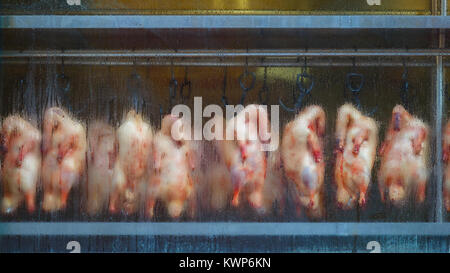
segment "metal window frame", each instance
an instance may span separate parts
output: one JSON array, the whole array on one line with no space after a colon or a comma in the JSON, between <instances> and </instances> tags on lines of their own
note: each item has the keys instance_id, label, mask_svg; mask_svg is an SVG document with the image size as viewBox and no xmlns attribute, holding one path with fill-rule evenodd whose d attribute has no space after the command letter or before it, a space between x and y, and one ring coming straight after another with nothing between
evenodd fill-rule
<instances>
[{"instance_id":1,"label":"metal window frame","mask_svg":"<svg viewBox=\"0 0 450 273\"><path fill-rule=\"evenodd\" d=\"M450 28L450 21L444 16L379 15L314 15L310 16L304 15L5 15L0 17L0 26L7 29L84 29L88 28L95 29L125 29L129 28L140 29L263 29L400 29L443 29Z\"/></svg>"},{"instance_id":2,"label":"metal window frame","mask_svg":"<svg viewBox=\"0 0 450 273\"><path fill-rule=\"evenodd\" d=\"M442 141L443 117L445 92L444 88L445 76L443 56L437 56L436 58L435 89L435 110L436 108L435 117L435 129L436 133L435 140L436 150L434 162L435 172L435 179L436 183L435 188L436 193L435 208L435 213L434 220L438 223L442 223L444 219L443 189L443 179L442 148ZM438 48L442 49L445 48L445 29L439 29L438 38ZM447 18L447 0L442 0L441 3L440 18Z\"/></svg>"},{"instance_id":3,"label":"metal window frame","mask_svg":"<svg viewBox=\"0 0 450 273\"><path fill-rule=\"evenodd\" d=\"M0 223L0 236L73 235L83 236L158 235L190 236L194 235L211 236L244 236L248 235L281 236L420 236L450 236L450 223L443 223L442 182L443 167L441 162L442 126L444 110L444 69L446 65L443 58L450 55L450 51L445 48L445 30L450 29L450 17L447 17L447 0L442 0L440 13L430 16L285 16L247 15L204 16L200 15L136 16L68 16L50 15L0 16L0 26L4 29L57 29L104 28L115 29L138 28L157 28L198 29L225 28L270 29L276 28L309 29L429 29L437 30L439 44L436 49L416 50L345 50L278 51L266 52L260 51L204 52L153 52L149 51L137 52L77 52L73 51L61 52L20 52L6 51L0 52L0 57L3 61L18 62L25 58L44 58L49 57L82 58L83 64L95 64L95 58L122 58L122 61L104 61L105 64L116 64L132 65L130 58L172 59L177 58L207 58L199 64L212 65L211 59L229 57L272 58L291 57L289 58L330 56L335 57L405 57L412 56L433 57L435 61L416 64L434 67L434 105L436 109L434 123L436 131L434 142L437 151L434 155L434 186L437 190L433 221L428 223L242 223L128 223L116 222L112 223L88 222L63 223L59 222L10 222ZM196 64L192 60L179 60L173 64ZM219 63L219 65L242 65L240 61ZM274 61L273 66L296 66L295 63L282 64ZM139 65L154 64L150 61L139 60L135 63ZM392 61L382 64L396 66L403 63ZM270 61L262 63L255 62L248 65L271 65ZM160 60L160 65L167 65L169 60ZM339 65L349 65L352 63L343 61ZM367 61L366 66L374 64Z\"/></svg>"},{"instance_id":4,"label":"metal window frame","mask_svg":"<svg viewBox=\"0 0 450 273\"><path fill-rule=\"evenodd\" d=\"M16 236L14 235L31 236L123 236L129 235L156 236L409 236L413 235L428 236L448 236L450 232L450 223L332 223L328 222L318 223L295 222L285 223L227 222L187 222L183 223L163 222L150 223L138 222L42 222L10 222L8 223L0 223L0 235Z\"/></svg>"}]
</instances>

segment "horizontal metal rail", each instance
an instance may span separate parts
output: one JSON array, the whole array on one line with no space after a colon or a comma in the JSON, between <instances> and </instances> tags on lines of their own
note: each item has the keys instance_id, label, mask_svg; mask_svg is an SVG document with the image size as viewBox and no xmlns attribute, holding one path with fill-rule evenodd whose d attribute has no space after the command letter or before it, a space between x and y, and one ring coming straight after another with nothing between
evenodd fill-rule
<instances>
[{"instance_id":1,"label":"horizontal metal rail","mask_svg":"<svg viewBox=\"0 0 450 273\"><path fill-rule=\"evenodd\" d=\"M226 66L233 67L241 67L247 65L251 67L296 67L303 66L304 62L299 62L295 60L251 60L247 61L223 60L199 60L195 59L191 60L182 60L178 61L164 60L151 60L147 59L129 60L130 59L119 60L99 59L98 60L78 59L64 59L64 65L94 65L117 66L172 66L189 66L212 67L222 67ZM56 59L26 59L7 59L1 60L2 64L62 64L63 61L60 58ZM353 66L353 61L315 60L308 60L307 65L309 67L344 67ZM389 67L399 67L404 65L404 63L399 61L374 60L372 61L359 61L355 63L355 66L362 67L372 67L376 66ZM434 67L434 62L418 61L420 62L405 62L406 66L411 67ZM450 62L446 62L443 66L450 66Z\"/></svg>"},{"instance_id":2,"label":"horizontal metal rail","mask_svg":"<svg viewBox=\"0 0 450 273\"><path fill-rule=\"evenodd\" d=\"M191 222L181 223L137 223L111 222L57 222L53 223L47 222L10 222L8 223L0 223L0 236L12 236L16 235L29 236L37 236L41 235L56 236L74 235L83 236L97 236L143 235L178 236L409 236L413 235L420 236L450 236L450 223L231 223L217 222L195 223Z\"/></svg>"},{"instance_id":3,"label":"horizontal metal rail","mask_svg":"<svg viewBox=\"0 0 450 273\"><path fill-rule=\"evenodd\" d=\"M301 58L308 57L307 65L311 67L331 67L352 66L353 61L344 57L358 57L354 65L366 67L378 66L393 67L406 65L413 67L431 67L435 65L435 60L426 57L446 56L450 55L450 50L443 49L439 50L429 49L406 50L398 49L383 50L379 49L345 50L317 49L308 51L288 50L254 50L250 51L234 50L215 50L171 51L167 50L123 51L90 50L86 51L6 51L0 52L0 59L3 63L12 64L38 63L45 64L61 64L64 60L64 64L73 65L111 65L164 66L240 66L293 67L303 66L305 61ZM450 65L450 63L444 63L444 65Z\"/></svg>"},{"instance_id":4,"label":"horizontal metal rail","mask_svg":"<svg viewBox=\"0 0 450 273\"><path fill-rule=\"evenodd\" d=\"M242 28L251 29L269 28L294 29L395 29L399 28L414 29L443 29L450 28L450 18L442 16L373 15L315 15L311 16L297 15L82 15L9 15L0 17L0 24L2 28L19 29L79 29L83 28L100 29L116 29L135 28L158 29L209 29L213 28L220 29Z\"/></svg>"},{"instance_id":5,"label":"horizontal metal rail","mask_svg":"<svg viewBox=\"0 0 450 273\"><path fill-rule=\"evenodd\" d=\"M435 128L436 136L435 134L436 147L442 147L442 130L443 120L447 118L444 115L444 103L446 94L445 93L445 64L442 56L438 56L436 58L436 62L435 89L436 87L435 96ZM443 178L442 149L436 149L434 166L435 170L435 193L436 191L435 200L435 222L442 223L444 218L443 186ZM439 48L445 48L445 31L441 29L439 31ZM441 0L441 16L446 16L447 8L447 0Z\"/></svg>"},{"instance_id":6,"label":"horizontal metal rail","mask_svg":"<svg viewBox=\"0 0 450 273\"><path fill-rule=\"evenodd\" d=\"M450 56L450 49L360 49L356 50L346 49L322 49L300 50L292 50L280 49L278 50L182 50L177 51L171 50L138 50L134 51L128 50L69 50L65 51L57 50L40 51L36 50L30 51L15 51L5 50L0 53L0 58L17 58L21 57L32 58L48 58L52 57L79 58L111 58L115 57L119 58L215 58L234 58L238 57L259 58L289 58L312 57L427 57Z\"/></svg>"}]
</instances>

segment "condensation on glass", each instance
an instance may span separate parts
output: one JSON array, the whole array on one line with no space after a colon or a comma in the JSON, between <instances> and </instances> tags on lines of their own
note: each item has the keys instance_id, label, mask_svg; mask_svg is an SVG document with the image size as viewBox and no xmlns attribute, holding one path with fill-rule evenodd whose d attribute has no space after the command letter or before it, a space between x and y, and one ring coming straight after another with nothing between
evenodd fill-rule
<instances>
[{"instance_id":1,"label":"condensation on glass","mask_svg":"<svg viewBox=\"0 0 450 273\"><path fill-rule=\"evenodd\" d=\"M58 58L48 58L33 64L3 64L2 75L2 118L16 112L27 114L34 111L38 127L42 126L43 113L47 106L50 94L59 92L62 83L71 87L64 96L61 104L85 124L98 119L117 127L125 113L130 109L129 98L136 95L136 90L130 86L130 79L136 72L141 82L137 93L142 104L142 115L156 128L160 127L162 109L165 114L169 111L169 106L183 103L193 109L194 97L201 97L203 105L216 104L222 106L222 95L226 95L230 104L238 104L242 94L239 78L245 70L245 65L228 67L218 66L187 66L111 65L80 65L65 63L63 68ZM366 208L347 211L338 209L335 198L335 187L333 175L335 160L335 128L338 108L346 102L352 102L352 95L346 84L346 78L349 72L359 72L364 78L364 85L359 97L362 111L377 121L379 128L379 144L384 139L393 108L396 104L407 103L411 112L428 124L433 132L433 114L431 61L427 58L407 60L411 63L422 63L430 65L408 67L409 93L406 98L402 97L402 80L405 70L401 65L401 59L394 59L398 66L377 66L377 61L360 58L355 61L364 65L352 67L350 59L343 65L326 66L328 61L339 63L339 59L308 58L308 72L314 77L315 85L302 107L314 104L322 106L326 114L326 130L324 152L324 159L326 163L325 182L326 214L319 221L347 222L406 221L425 222L432 219L433 191L429 190L424 206L411 203L408 207L398 209L381 202L377 179L380 160L378 156L373 170ZM260 67L249 66L248 71L255 73L256 81L254 88L249 92L245 103L260 103L260 94L266 77L266 85L268 104L278 106L280 97L287 105L294 105L293 96L297 91L296 81L298 74L302 72L302 67ZM111 221L121 219L112 216L107 212L93 218L88 217L83 209L83 181L73 189L66 210L57 216L40 212L42 197L38 192L38 212L29 216L25 209L15 216L7 217L3 216L3 220L34 220L41 221L64 220L68 221L91 220ZM313 221L306 216L296 217L291 198L288 193L285 197L286 207L282 210L261 218L251 212L243 213L226 205L223 210L204 213L199 209L194 221L214 221L221 220L244 221ZM190 96L182 99L177 91L177 96L171 100L169 84L173 73L173 78L181 84L187 79L192 87ZM288 121L294 119L294 114L280 108L280 133ZM125 221L149 221L139 213L133 216L123 217ZM161 209L154 221L170 220ZM206 172L214 164L203 161L202 171ZM427 189L433 187L433 176L429 176ZM199 196L199 200L212 198L209 196ZM66 81L62 82L59 76L63 73ZM211 151L205 148L205 155ZM24 92L33 96L23 96ZM34 104L30 104L30 99L34 99ZM428 161L432 162L432 152ZM23 110L22 105L29 107Z\"/></svg>"}]
</instances>

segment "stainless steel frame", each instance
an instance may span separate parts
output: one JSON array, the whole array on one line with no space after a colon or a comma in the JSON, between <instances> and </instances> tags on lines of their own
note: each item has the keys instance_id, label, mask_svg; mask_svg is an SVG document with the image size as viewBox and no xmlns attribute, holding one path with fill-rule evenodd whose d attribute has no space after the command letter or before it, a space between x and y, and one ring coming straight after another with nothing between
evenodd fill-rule
<instances>
[{"instance_id":1,"label":"stainless steel frame","mask_svg":"<svg viewBox=\"0 0 450 273\"><path fill-rule=\"evenodd\" d=\"M272 28L311 29L395 29L401 28L406 29L443 29L450 28L450 21L444 16L400 16L394 15L390 16L370 15L364 16L354 15L336 16L330 15L304 16L286 15L288 16L265 15L164 15L106 15L96 16L86 15L82 16L64 15L14 15L10 16L0 16L0 23L3 28L22 29L80 29L84 28L107 29L145 28L158 29L203 29L226 28L236 29L240 28L247 29Z\"/></svg>"},{"instance_id":2,"label":"stainless steel frame","mask_svg":"<svg viewBox=\"0 0 450 273\"><path fill-rule=\"evenodd\" d=\"M247 61L243 60L230 60L219 58L215 58L188 60L184 60L165 58L150 59L148 58L116 58L88 59L64 58L64 65L94 65L117 66L172 66L192 66L221 67L230 66L241 67L247 65L251 67L299 67L303 65L296 59L251 59ZM404 64L403 61L393 60L378 59L372 60L357 61L355 66L360 67L371 67L375 66L390 67L400 67L406 64L409 67L435 67L435 60L406 61ZM8 64L27 64L31 63L38 64L62 64L61 58L4 58L3 63ZM319 59L308 59L308 67L344 67L353 66L353 62L348 60L336 59L329 59L325 60ZM450 66L450 62L443 62L444 67Z\"/></svg>"},{"instance_id":3,"label":"stainless steel frame","mask_svg":"<svg viewBox=\"0 0 450 273\"><path fill-rule=\"evenodd\" d=\"M400 66L404 63L398 57L431 57L415 62L408 62L407 66L421 66L434 67L435 90L434 97L435 117L434 124L436 131L434 142L436 147L442 147L442 123L444 119L444 67L450 64L444 62L444 57L450 56L450 50L445 47L445 30L450 29L450 17L447 17L447 2L442 0L440 15L426 16L272 16L262 15L210 16L173 15L163 16L40 16L0 16L0 26L4 29L76 29L84 28L109 29L145 28L150 29L211 29L215 28L238 29L385 29L425 29L436 30L439 37L436 49L358 49L334 50L330 49L298 50L239 50L209 51L205 50L189 51L101 51L1 51L0 57L3 62L60 62L63 57L65 64L152 65L242 66L245 62L234 58L248 58L248 66L301 66L297 59L301 57L317 57L307 61L310 66L351 66L352 62L341 57L349 57L372 58L356 62L356 66ZM325 239L330 236L353 238L368 236L421 237L437 237L436 244L441 244L443 249L450 245L450 223L443 223L442 184L443 167L441 162L442 151L438 148L434 156L434 170L436 194L435 212L433 222L427 223L220 223L125 223L121 222L109 223L86 222L64 223L8 222L0 224L0 237L23 236L129 236L217 236L233 237L250 236L280 236L284 238L321 236ZM334 58L325 60L319 57Z\"/></svg>"},{"instance_id":4,"label":"stainless steel frame","mask_svg":"<svg viewBox=\"0 0 450 273\"><path fill-rule=\"evenodd\" d=\"M99 59L104 58L191 58L234 58L238 57L259 58L288 58L311 57L406 57L427 57L450 56L450 49L441 48L439 49L346 49L342 50L326 49L296 50L288 50L284 49L276 50L188 50L148 50L132 51L126 50L104 51L100 50L92 51L80 51L72 50L58 51L54 50L48 51L1 51L0 58L49 58L53 57L66 58L95 58Z\"/></svg>"},{"instance_id":5,"label":"stainless steel frame","mask_svg":"<svg viewBox=\"0 0 450 273\"><path fill-rule=\"evenodd\" d=\"M165 236L376 236L397 235L408 236L412 235L431 236L449 236L450 223L437 224L433 223L368 223L239 223L233 222L177 223L126 223L122 222L116 223L93 222L45 223L10 222L12 223L0 223L0 235L46 236L111 236L132 235Z\"/></svg>"},{"instance_id":6,"label":"stainless steel frame","mask_svg":"<svg viewBox=\"0 0 450 273\"><path fill-rule=\"evenodd\" d=\"M435 92L436 96L435 101L435 131L436 129L435 143L436 147L442 147L442 140L443 112L444 90L445 75L444 71L443 56L436 56L436 79L435 86L436 90ZM435 155L435 179L436 183L435 187L436 191L436 198L435 221L439 223L443 222L444 214L443 195L442 191L443 187L443 177L442 149L437 148ZM441 49L445 48L445 32L443 29L439 29L438 46ZM447 0L441 1L441 18L447 18Z\"/></svg>"},{"instance_id":7,"label":"stainless steel frame","mask_svg":"<svg viewBox=\"0 0 450 273\"><path fill-rule=\"evenodd\" d=\"M436 129L435 143L436 147L441 147L442 147L442 143L443 113L444 89L444 68L443 61L441 56L436 57L436 80L435 87L436 85L435 97L435 131ZM435 168L436 193L435 198L436 196L435 205L436 203L435 216L435 221L439 223L443 222L443 196L442 192L443 186L443 178L442 149L437 148L435 155L435 160L434 164Z\"/></svg>"}]
</instances>

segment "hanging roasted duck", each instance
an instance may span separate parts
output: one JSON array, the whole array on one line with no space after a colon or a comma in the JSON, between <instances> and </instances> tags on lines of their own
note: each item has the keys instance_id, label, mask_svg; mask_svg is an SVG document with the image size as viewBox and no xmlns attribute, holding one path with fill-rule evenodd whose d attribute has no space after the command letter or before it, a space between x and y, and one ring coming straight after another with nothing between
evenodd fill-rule
<instances>
[{"instance_id":1,"label":"hanging roasted duck","mask_svg":"<svg viewBox=\"0 0 450 273\"><path fill-rule=\"evenodd\" d=\"M233 191L231 203L235 208L247 204L258 213L262 214L266 213L264 206L264 185L266 177L267 160L263 145L267 141L261 138L260 132L266 132L269 125L267 110L259 105L248 105L234 117L226 122L226 132L232 132L234 139L230 140L216 141L218 150L224 163L230 172Z\"/></svg>"},{"instance_id":2,"label":"hanging roasted duck","mask_svg":"<svg viewBox=\"0 0 450 273\"><path fill-rule=\"evenodd\" d=\"M116 213L123 212L129 215L136 213L144 202L146 186L150 173L150 169L151 149L153 137L153 131L151 126L136 111L132 110L127 113L121 125L116 131L116 145L117 152L113 172L109 207L110 213Z\"/></svg>"},{"instance_id":3,"label":"hanging roasted duck","mask_svg":"<svg viewBox=\"0 0 450 273\"><path fill-rule=\"evenodd\" d=\"M281 156L285 173L287 177L293 185L295 202L298 216L304 208L310 217L318 218L322 217L324 213L323 193L325 165L323 155L323 139L325 132L325 113L321 107L317 106L309 106L299 113L294 120L288 123L285 127L282 139L281 150Z\"/></svg>"},{"instance_id":4,"label":"hanging roasted duck","mask_svg":"<svg viewBox=\"0 0 450 273\"><path fill-rule=\"evenodd\" d=\"M428 138L429 136L429 130L426 124L421 120L407 112L402 106L398 105L393 108L392 117L387 134L380 150L381 164L378 176L380 193L383 201L387 198L394 204L398 206L404 204L412 197L420 204L425 200L426 189L426 185L429 173L429 168L427 163L429 148Z\"/></svg>"},{"instance_id":5,"label":"hanging roasted duck","mask_svg":"<svg viewBox=\"0 0 450 273\"><path fill-rule=\"evenodd\" d=\"M268 152L267 157L267 171L266 178L264 183L263 198L263 206L265 211L269 212L273 211L281 216L284 212L286 201L286 191L285 184L283 180L283 170L281 162L281 154L279 150L277 150Z\"/></svg>"},{"instance_id":6,"label":"hanging roasted duck","mask_svg":"<svg viewBox=\"0 0 450 273\"><path fill-rule=\"evenodd\" d=\"M218 141L223 141L221 140L216 140L212 141L203 141L203 152L201 155L201 162L202 168L197 168L196 170L199 174L197 179L198 183L196 189L198 200L198 206L200 210L210 213L215 213L223 211L230 205L232 197L232 188L231 175L227 167L222 160L221 156L218 149L220 145ZM217 115L214 118L215 122L211 129L214 134L217 126L221 126L221 129L224 130L225 120ZM223 131L219 135L223 137Z\"/></svg>"},{"instance_id":7,"label":"hanging roasted duck","mask_svg":"<svg viewBox=\"0 0 450 273\"><path fill-rule=\"evenodd\" d=\"M338 206L343 209L353 209L358 202L359 207L364 207L367 200L367 193L370 183L372 170L376 155L376 150L378 142L378 128L376 122L371 118L365 116L351 104L345 104L339 108L336 126L336 139L337 143L336 152L335 181L337 185L337 189L336 198Z\"/></svg>"},{"instance_id":8,"label":"hanging roasted duck","mask_svg":"<svg viewBox=\"0 0 450 273\"><path fill-rule=\"evenodd\" d=\"M42 176L44 191L43 209L46 211L57 211L65 208L69 194L73 186L79 182L84 172L87 146L86 141L86 131L83 125L72 117L61 108L54 107L46 110L44 117L44 126L42 151L43 155Z\"/></svg>"},{"instance_id":9,"label":"hanging roasted duck","mask_svg":"<svg viewBox=\"0 0 450 273\"><path fill-rule=\"evenodd\" d=\"M116 137L114 128L106 123L99 121L95 121L88 126L88 143L87 160L88 164L87 191L87 211L90 215L94 215L104 211L108 207L114 168L116 156Z\"/></svg>"},{"instance_id":10,"label":"hanging roasted duck","mask_svg":"<svg viewBox=\"0 0 450 273\"><path fill-rule=\"evenodd\" d=\"M202 207L211 212L219 212L225 210L230 203L232 198L232 187L231 176L229 171L227 167L219 162L214 162L205 170L205 174L202 180L202 186L201 191L199 194L200 200Z\"/></svg>"},{"instance_id":11,"label":"hanging roasted duck","mask_svg":"<svg viewBox=\"0 0 450 273\"><path fill-rule=\"evenodd\" d=\"M11 115L3 121L1 136L2 160L2 178L3 188L2 213L14 213L25 199L27 208L30 213L35 210L35 201L36 191L41 169L41 134L39 130L29 122L16 115Z\"/></svg>"},{"instance_id":12,"label":"hanging roasted duck","mask_svg":"<svg viewBox=\"0 0 450 273\"><path fill-rule=\"evenodd\" d=\"M208 154L206 159L208 167L202 180L202 190L200 194L208 195L206 202L203 202L205 207L212 211L220 211L225 209L227 205L233 202L233 197L236 198L236 192L240 190L235 188L236 184L232 181L231 169L239 170L235 167L242 163L242 176L245 184L246 171L252 171L252 168L245 168L242 159L242 154L245 150L245 145L242 150L237 147L235 140L215 140L213 143L215 144L212 153ZM262 214L267 214L273 211L276 207L281 214L285 205L285 190L283 182L283 175L281 165L280 152L277 150L265 153L265 163L262 161L266 166L266 174L262 188L257 194L261 195L262 207L256 211ZM226 121L216 116L215 125L226 125ZM225 138L227 128L223 128L223 137ZM241 194L248 198L247 192ZM220 158L215 158L216 152ZM235 205L239 207L242 202ZM250 109L259 109L251 107ZM248 199L244 200L248 203ZM237 134L232 136L237 137Z\"/></svg>"},{"instance_id":13,"label":"hanging roasted duck","mask_svg":"<svg viewBox=\"0 0 450 273\"><path fill-rule=\"evenodd\" d=\"M155 204L157 200L161 200L164 204L170 217L177 218L181 216L184 211L189 210L190 216L193 216L195 206L194 193L194 183L192 179L192 171L195 167L191 139L185 130L187 125L183 123L183 119L172 115L166 115L162 121L161 130L155 134L153 142L153 171L147 191L146 213L149 217L153 217ZM177 126L177 130L180 134L179 138L172 136L172 130L173 126Z\"/></svg>"}]
</instances>

